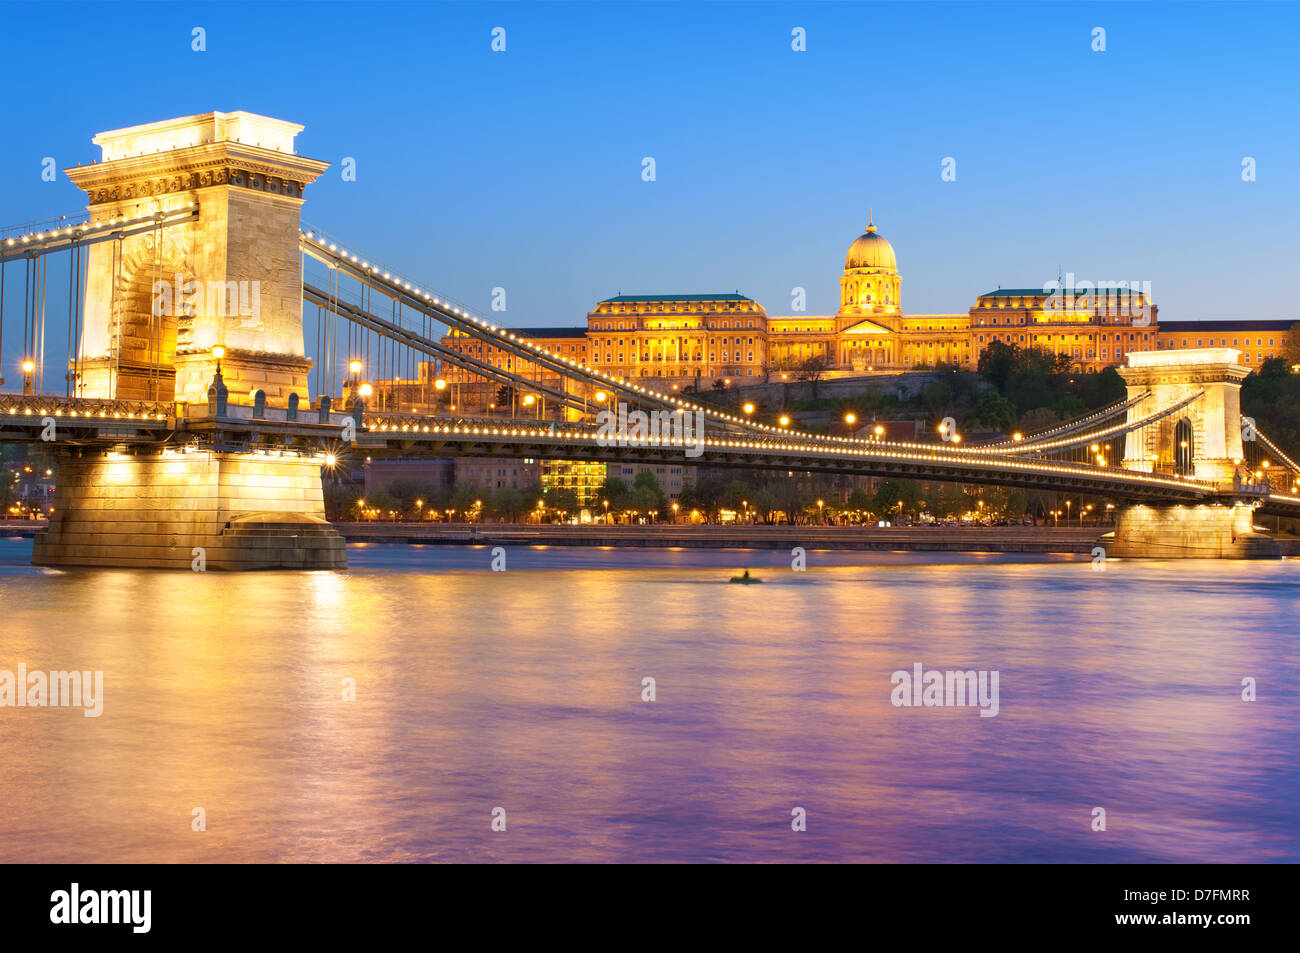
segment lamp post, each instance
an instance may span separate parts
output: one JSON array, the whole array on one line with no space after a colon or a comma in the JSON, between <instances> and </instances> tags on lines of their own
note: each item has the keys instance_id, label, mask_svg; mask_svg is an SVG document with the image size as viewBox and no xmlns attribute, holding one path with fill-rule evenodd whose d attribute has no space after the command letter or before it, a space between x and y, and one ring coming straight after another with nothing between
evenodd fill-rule
<instances>
[{"instance_id":1,"label":"lamp post","mask_svg":"<svg viewBox=\"0 0 1300 953\"><path fill-rule=\"evenodd\" d=\"M23 373L23 395L29 395L32 393L32 387L35 364L31 359L25 359L22 365Z\"/></svg>"}]
</instances>

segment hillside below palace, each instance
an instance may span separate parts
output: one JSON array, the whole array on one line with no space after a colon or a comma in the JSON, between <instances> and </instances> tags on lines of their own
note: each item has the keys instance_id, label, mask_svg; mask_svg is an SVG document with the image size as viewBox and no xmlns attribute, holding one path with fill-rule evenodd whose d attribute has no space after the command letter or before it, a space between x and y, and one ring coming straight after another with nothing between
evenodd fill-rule
<instances>
[{"instance_id":1,"label":"hillside below palace","mask_svg":"<svg viewBox=\"0 0 1300 953\"><path fill-rule=\"evenodd\" d=\"M513 328L512 332L570 360L665 390L704 389L720 381L738 384L803 376L811 370L828 377L896 373L947 366L975 369L982 352L995 341L1066 355L1072 373L1092 373L1123 363L1127 352L1202 345L1205 335L1243 350L1242 362L1256 366L1268 357L1280 354L1289 321L1202 321L1158 325L1158 310L1146 290L1066 283L1064 287L1000 289L981 294L966 313L908 314L902 307L901 278L892 246L871 222L848 247L840 280L839 309L832 315L769 315L760 303L740 293L619 295L599 302L588 314L586 326ZM538 369L478 339L453 331L442 342L469 356L536 377ZM487 409L496 390L461 369L448 367L446 378L466 410Z\"/></svg>"}]
</instances>

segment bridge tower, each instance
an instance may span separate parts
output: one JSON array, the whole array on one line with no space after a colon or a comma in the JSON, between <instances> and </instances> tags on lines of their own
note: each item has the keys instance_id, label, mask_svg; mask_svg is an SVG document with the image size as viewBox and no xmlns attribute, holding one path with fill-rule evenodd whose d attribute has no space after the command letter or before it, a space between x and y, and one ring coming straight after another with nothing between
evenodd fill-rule
<instances>
[{"instance_id":1,"label":"bridge tower","mask_svg":"<svg viewBox=\"0 0 1300 953\"><path fill-rule=\"evenodd\" d=\"M239 111L208 113L99 133L92 141L102 149L101 161L65 170L70 179L87 193L92 223L198 206L194 221L91 246L88 256L83 369L78 396L127 399L204 401L215 370L214 346L223 346L222 372L232 400L249 403L252 391L264 390L269 406L284 406L293 392L306 401L310 362L305 356L302 324L299 243L300 210L306 189L329 164L296 155L292 145L301 125Z\"/></svg>"},{"instance_id":2,"label":"bridge tower","mask_svg":"<svg viewBox=\"0 0 1300 953\"><path fill-rule=\"evenodd\" d=\"M1251 370L1239 363L1240 351L1229 347L1131 352L1128 366L1119 369L1131 398L1150 392L1151 398L1129 409L1129 420L1137 419L1157 408L1173 404L1197 390L1205 391L1199 399L1155 425L1128 432L1123 467L1146 472L1170 472L1209 482L1231 483L1243 456L1241 433L1240 386Z\"/></svg>"},{"instance_id":3,"label":"bridge tower","mask_svg":"<svg viewBox=\"0 0 1300 953\"><path fill-rule=\"evenodd\" d=\"M1123 465L1127 469L1189 478L1216 486L1211 500L1197 506L1144 504L1123 506L1117 513L1115 533L1101 541L1111 556L1232 558L1271 558L1281 554L1277 541L1253 530L1254 500L1241 490L1238 474L1243 457L1239 387L1251 370L1239 363L1240 350L1221 347L1128 353L1128 366L1120 368L1130 400L1149 392L1150 398L1129 408L1128 417L1131 422L1200 391L1201 395L1183 408L1150 425L1127 432Z\"/></svg>"},{"instance_id":4,"label":"bridge tower","mask_svg":"<svg viewBox=\"0 0 1300 953\"><path fill-rule=\"evenodd\" d=\"M67 170L68 177L87 193L92 223L194 208L193 220L89 246L79 397L153 401L169 406L180 431L219 427L234 416L296 416L298 406L309 407L308 375L312 365L304 351L299 240L303 192L329 164L296 155L292 142L303 126L246 112L212 112L101 133L92 140L103 150L100 162ZM58 507L36 542L32 561L38 565L233 569L346 567L344 541L324 519L321 461L314 455L281 449L247 449L217 440L193 453L186 447L63 450L58 465Z\"/></svg>"}]
</instances>

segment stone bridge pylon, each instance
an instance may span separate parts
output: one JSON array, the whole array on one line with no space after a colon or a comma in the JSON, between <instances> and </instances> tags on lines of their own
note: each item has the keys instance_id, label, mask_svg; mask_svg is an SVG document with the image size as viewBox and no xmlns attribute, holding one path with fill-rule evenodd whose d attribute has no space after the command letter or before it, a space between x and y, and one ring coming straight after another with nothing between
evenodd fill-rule
<instances>
[{"instance_id":1,"label":"stone bridge pylon","mask_svg":"<svg viewBox=\"0 0 1300 953\"><path fill-rule=\"evenodd\" d=\"M207 446L130 447L116 451L64 448L59 461L57 508L34 546L33 562L41 565L237 569L282 568L341 568L347 565L343 540L325 520L320 459L316 454L225 447L219 437L222 413L247 413L253 408L310 407L301 305L300 212L305 190L329 164L297 155L293 147L299 125L246 112L213 112L100 133L92 141L102 149L101 161L67 170L68 177L87 193L92 224L193 208L193 219L93 245L88 249L85 310L76 396L173 403L178 431L199 424L218 434ZM215 397L223 386L229 399Z\"/></svg>"},{"instance_id":2,"label":"stone bridge pylon","mask_svg":"<svg viewBox=\"0 0 1300 953\"><path fill-rule=\"evenodd\" d=\"M1131 399L1149 392L1148 400L1129 408L1130 423L1158 408L1172 406L1199 390L1202 394L1183 408L1149 425L1127 432L1123 467L1149 473L1166 473L1214 484L1222 490L1211 501L1196 505L1128 505L1118 509L1115 532L1100 541L1109 555L1173 558L1275 558L1281 554L1277 541L1253 529L1255 501L1241 491L1239 474L1243 458L1240 388L1251 369L1239 363L1240 350L1223 347L1129 352L1127 367L1119 368Z\"/></svg>"}]
</instances>

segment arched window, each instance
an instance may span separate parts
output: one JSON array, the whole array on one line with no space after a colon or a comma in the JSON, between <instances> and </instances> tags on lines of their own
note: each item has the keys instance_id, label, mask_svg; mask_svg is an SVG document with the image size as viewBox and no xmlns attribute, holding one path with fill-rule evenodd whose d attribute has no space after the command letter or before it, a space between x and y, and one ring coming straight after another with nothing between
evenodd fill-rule
<instances>
[{"instance_id":1,"label":"arched window","mask_svg":"<svg viewBox=\"0 0 1300 953\"><path fill-rule=\"evenodd\" d=\"M1175 468L1177 473L1181 475L1191 475L1193 471L1194 437L1192 424L1185 418L1179 421L1175 429Z\"/></svg>"}]
</instances>

